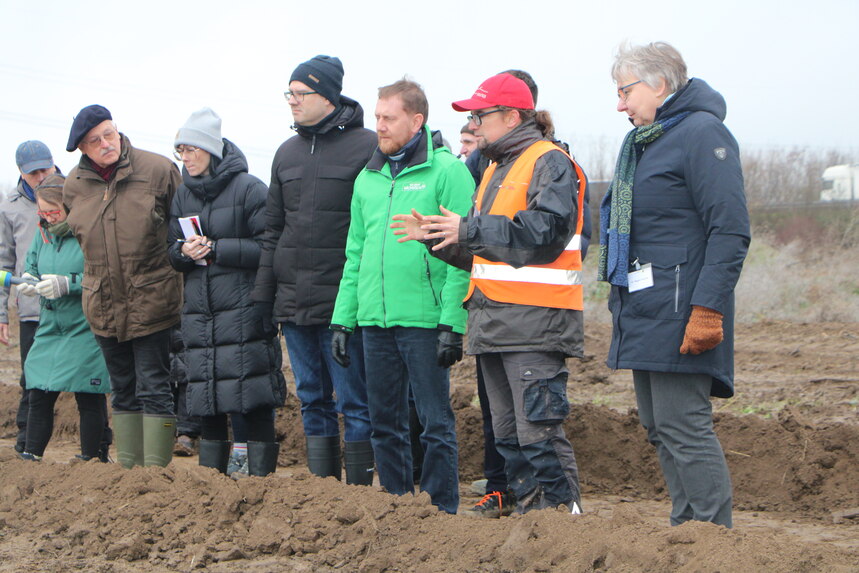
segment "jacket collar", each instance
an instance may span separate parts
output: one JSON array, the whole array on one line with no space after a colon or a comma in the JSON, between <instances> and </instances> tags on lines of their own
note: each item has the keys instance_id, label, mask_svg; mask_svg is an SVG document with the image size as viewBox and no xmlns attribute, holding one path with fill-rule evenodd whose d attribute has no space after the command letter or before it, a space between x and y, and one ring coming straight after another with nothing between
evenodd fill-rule
<instances>
[{"instance_id":1,"label":"jacket collar","mask_svg":"<svg viewBox=\"0 0 859 573\"><path fill-rule=\"evenodd\" d=\"M536 142L545 138L537 127L535 120L531 119L519 125L513 130L486 147L482 152L487 158L500 164L504 164L519 157L525 150Z\"/></svg>"},{"instance_id":2,"label":"jacket collar","mask_svg":"<svg viewBox=\"0 0 859 573\"><path fill-rule=\"evenodd\" d=\"M422 140L405 167L400 171L400 175L407 171L424 167L430 167L432 163L433 151L433 141L431 133L428 126L424 125L422 129ZM390 177L390 168L388 165L388 156L381 152L378 146L366 167L369 170L380 172Z\"/></svg>"}]
</instances>

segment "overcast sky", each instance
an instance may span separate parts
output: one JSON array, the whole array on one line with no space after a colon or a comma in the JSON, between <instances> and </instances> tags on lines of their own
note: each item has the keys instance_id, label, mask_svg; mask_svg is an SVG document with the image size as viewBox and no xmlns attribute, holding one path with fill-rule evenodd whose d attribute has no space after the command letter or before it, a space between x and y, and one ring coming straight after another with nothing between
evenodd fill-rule
<instances>
[{"instance_id":1,"label":"overcast sky","mask_svg":"<svg viewBox=\"0 0 859 573\"><path fill-rule=\"evenodd\" d=\"M609 148L612 157L629 124L615 109L616 95L609 69L618 42L669 41L683 53L691 76L703 78L728 99L727 124L744 148L796 147L833 148L852 153L859 162L859 116L851 104L859 98L859 73L855 62L859 53L859 0L819 0L812 2L729 0L657 0L452 2L445 0L410 2L217 1L145 0L139 2L41 1L0 0L0 185L14 184L18 177L13 153L20 142L34 138L48 143L60 168L68 174L80 155L64 151L73 116L85 105L97 103L110 109L121 131L138 147L170 155L175 134L193 110L209 105L223 118L223 134L246 152L252 173L269 183L271 158L279 144L291 135L291 115L282 94L296 65L319 53L340 57L345 66L344 93L364 105L366 125L372 129L377 88L406 75L424 85L430 102L429 124L455 143L465 115L451 110L450 101L469 97L482 80L506 68L529 70L541 88L538 106L552 112L560 136L569 142L586 170Z\"/></svg>"}]
</instances>

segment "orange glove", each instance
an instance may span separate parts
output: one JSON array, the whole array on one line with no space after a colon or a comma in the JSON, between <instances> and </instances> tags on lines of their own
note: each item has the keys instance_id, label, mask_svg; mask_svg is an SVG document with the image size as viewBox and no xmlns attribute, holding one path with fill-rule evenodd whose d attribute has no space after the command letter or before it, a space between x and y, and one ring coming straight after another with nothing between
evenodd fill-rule
<instances>
[{"instance_id":1,"label":"orange glove","mask_svg":"<svg viewBox=\"0 0 859 573\"><path fill-rule=\"evenodd\" d=\"M700 306L693 306L689 320L687 324L683 341L679 353L696 355L716 347L723 339L723 331L722 326L723 314L714 310Z\"/></svg>"}]
</instances>

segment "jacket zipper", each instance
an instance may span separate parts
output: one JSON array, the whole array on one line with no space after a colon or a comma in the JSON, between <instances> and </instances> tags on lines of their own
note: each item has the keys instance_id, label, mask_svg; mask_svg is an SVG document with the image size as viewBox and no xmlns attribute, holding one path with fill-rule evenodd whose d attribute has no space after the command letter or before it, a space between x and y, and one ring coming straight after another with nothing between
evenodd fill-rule
<instances>
[{"instance_id":1,"label":"jacket zipper","mask_svg":"<svg viewBox=\"0 0 859 573\"><path fill-rule=\"evenodd\" d=\"M315 133L312 137L311 147L310 154L312 155L314 154L316 139L316 135Z\"/></svg>"},{"instance_id":2,"label":"jacket zipper","mask_svg":"<svg viewBox=\"0 0 859 573\"><path fill-rule=\"evenodd\" d=\"M675 285L674 308L674 312L677 313L679 309L679 297L680 275L680 267L678 263L675 268Z\"/></svg>"},{"instance_id":3,"label":"jacket zipper","mask_svg":"<svg viewBox=\"0 0 859 573\"><path fill-rule=\"evenodd\" d=\"M382 306L384 327L387 328L387 315L385 299L385 284L384 273L385 259L384 257L385 253L386 237L383 235L381 258L381 300ZM392 180L389 192L386 221L390 219L391 215L390 214L392 206L392 198L395 182L394 178Z\"/></svg>"},{"instance_id":4,"label":"jacket zipper","mask_svg":"<svg viewBox=\"0 0 859 573\"><path fill-rule=\"evenodd\" d=\"M433 286L429 264L428 259L426 254L423 254L424 258L426 270L426 274L434 301L435 305L439 307L439 301Z\"/></svg>"}]
</instances>

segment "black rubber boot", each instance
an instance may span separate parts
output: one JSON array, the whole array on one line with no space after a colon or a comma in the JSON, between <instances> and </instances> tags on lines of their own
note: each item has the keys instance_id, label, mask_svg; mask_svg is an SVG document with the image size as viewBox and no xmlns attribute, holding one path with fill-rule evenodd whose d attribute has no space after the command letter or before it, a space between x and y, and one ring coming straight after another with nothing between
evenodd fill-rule
<instances>
[{"instance_id":1,"label":"black rubber boot","mask_svg":"<svg viewBox=\"0 0 859 573\"><path fill-rule=\"evenodd\" d=\"M358 485L372 485L374 474L374 456L370 440L363 441L345 442L345 447L344 454L346 473L346 480L347 484Z\"/></svg>"},{"instance_id":2,"label":"black rubber boot","mask_svg":"<svg viewBox=\"0 0 859 573\"><path fill-rule=\"evenodd\" d=\"M247 445L248 449L247 464L248 462L248 474L252 476L265 476L276 472L279 449L279 442L260 442L248 441Z\"/></svg>"},{"instance_id":3,"label":"black rubber boot","mask_svg":"<svg viewBox=\"0 0 859 573\"><path fill-rule=\"evenodd\" d=\"M200 466L208 467L216 469L221 473L226 474L231 448L231 443L227 441L209 440L200 440L199 445L199 457L198 462Z\"/></svg>"},{"instance_id":4,"label":"black rubber boot","mask_svg":"<svg viewBox=\"0 0 859 573\"><path fill-rule=\"evenodd\" d=\"M423 431L423 427L419 419L416 408L410 406L409 413L409 432L412 456L413 480L414 484L419 484L421 479L424 453L423 447L420 440L420 436Z\"/></svg>"},{"instance_id":5,"label":"black rubber boot","mask_svg":"<svg viewBox=\"0 0 859 573\"><path fill-rule=\"evenodd\" d=\"M334 477L339 481L341 478L341 465L340 438L338 434L334 436L306 436L308 470L313 474L320 477Z\"/></svg>"}]
</instances>

